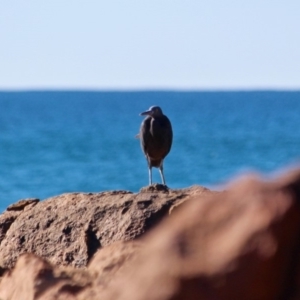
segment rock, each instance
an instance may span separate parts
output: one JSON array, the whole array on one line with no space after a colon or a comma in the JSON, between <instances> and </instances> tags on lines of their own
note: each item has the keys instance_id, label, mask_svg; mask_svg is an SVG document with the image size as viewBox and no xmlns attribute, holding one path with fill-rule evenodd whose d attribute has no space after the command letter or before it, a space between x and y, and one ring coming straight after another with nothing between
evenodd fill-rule
<instances>
[{"instance_id":1,"label":"rock","mask_svg":"<svg viewBox=\"0 0 300 300\"><path fill-rule=\"evenodd\" d=\"M141 188L140 192L143 193L152 192L156 192L160 191L165 192L169 192L169 188L165 185L161 184L152 184L152 185Z\"/></svg>"},{"instance_id":2,"label":"rock","mask_svg":"<svg viewBox=\"0 0 300 300\"><path fill-rule=\"evenodd\" d=\"M45 260L33 254L25 254L21 255L14 269L6 273L0 285L0 300L4 299L17 300L21 299L28 300L55 300L64 299L74 300L78 299L80 292L85 289L89 294L88 299L91 297L98 299L96 294L92 294L93 291L92 286L97 286L97 290L102 289L104 290L108 282L112 279L116 272L132 259L140 248L141 244L137 242L117 242L98 251L87 269L82 269L66 267L60 267L52 265Z\"/></svg>"},{"instance_id":3,"label":"rock","mask_svg":"<svg viewBox=\"0 0 300 300\"><path fill-rule=\"evenodd\" d=\"M136 256L137 252L138 252L142 249L143 245L142 243L135 241L129 242L117 242L101 249L95 254L93 258L89 264L88 268L92 273L97 274L98 278L100 275L103 281L107 281L107 277L112 277L118 270L126 264L126 262Z\"/></svg>"},{"instance_id":4,"label":"rock","mask_svg":"<svg viewBox=\"0 0 300 300\"><path fill-rule=\"evenodd\" d=\"M143 248L143 244L139 242L135 241L134 242L130 241L131 242L117 242L101 249L97 252L91 261L88 267L88 270L92 276L93 280L87 288L82 290L84 293L80 297L83 299L98 299L97 295L105 290L110 282L114 280L115 276L129 264L138 254Z\"/></svg>"},{"instance_id":5,"label":"rock","mask_svg":"<svg viewBox=\"0 0 300 300\"><path fill-rule=\"evenodd\" d=\"M65 194L39 202L35 199L27 199L10 206L9 210L0 216L0 268L12 268L20 255L24 253L34 253L57 265L70 265L78 267L85 267L98 249L109 245L117 241L128 241L138 238L155 225L167 214L172 205L187 198L195 189L170 190L165 187L160 189L154 185L137 194L126 191L117 191L98 193L75 193Z\"/></svg>"},{"instance_id":6,"label":"rock","mask_svg":"<svg viewBox=\"0 0 300 300\"><path fill-rule=\"evenodd\" d=\"M106 216L115 221L114 225L117 229L114 233L127 237L118 225L129 212L132 219L140 211L147 215L156 214L156 218L150 226L146 224L147 217L139 217L144 224L143 231L153 228L146 236L141 233L133 236L141 237L135 241L123 242L111 236L114 242L102 244L94 254L87 268L60 267L65 263L56 261L54 265L39 257L27 254L20 257L14 269L5 273L0 284L0 299L52 300L57 299L84 300L121 300L125 299L146 300L192 300L196 299L211 300L260 299L264 300L283 299L287 300L300 299L300 242L300 170L282 176L278 179L266 182L255 176L251 176L232 182L224 192L214 193L196 188L179 191L169 191L152 192L151 188L138 194L114 193L65 195L45 201L46 205L69 205L70 216L82 207L81 202L87 205L96 199L100 204L93 203L95 207L94 216L101 211L102 215L101 220L94 217L95 222L92 227L98 240L98 231L104 233ZM162 217L158 212L164 210L163 216L167 214L170 207L179 203L174 211L157 226L153 227ZM26 212L22 212L12 224L6 233L5 240L15 224ZM82 219L86 221L85 211L80 210ZM36 209L44 202L40 202L29 211ZM76 203L76 210L72 209L72 200ZM97 243L91 238L92 246ZM130 198L132 203L125 205ZM55 210L59 219L59 210ZM182 199L190 200L181 203ZM77 242L74 236L73 244ZM34 217L39 215L36 211Z\"/></svg>"},{"instance_id":7,"label":"rock","mask_svg":"<svg viewBox=\"0 0 300 300\"><path fill-rule=\"evenodd\" d=\"M13 223L16 219L21 213L20 211L6 211L0 215L0 246L2 242L5 239L6 235L7 232Z\"/></svg>"},{"instance_id":8,"label":"rock","mask_svg":"<svg viewBox=\"0 0 300 300\"><path fill-rule=\"evenodd\" d=\"M88 286L92 279L89 273L83 270L75 269L74 270L55 267L44 260L32 254L24 254L19 259L13 271L8 271L3 278L0 285L0 299L3 300L9 299L14 300L34 300L38 299L43 300L71 300L76 299L76 296L83 288Z\"/></svg>"},{"instance_id":9,"label":"rock","mask_svg":"<svg viewBox=\"0 0 300 300\"><path fill-rule=\"evenodd\" d=\"M29 198L27 199L23 199L19 201L18 202L8 206L7 209L7 211L18 211L23 210L26 206L30 205L34 205L38 203L40 200L36 198Z\"/></svg>"},{"instance_id":10,"label":"rock","mask_svg":"<svg viewBox=\"0 0 300 300\"><path fill-rule=\"evenodd\" d=\"M230 185L226 192L210 195L201 199L196 195L167 219L157 228L150 232L142 241L146 245L137 256L109 285L106 289L101 291L101 299L110 300L134 299L141 300L171 300L216 299L220 300L235 299L251 300L256 299L270 300L277 299L299 299L300 260L300 171L285 176L273 182L265 182L255 177L250 177L237 181ZM84 289L81 293L82 299L92 291ZM97 294L97 288L94 287L93 294Z\"/></svg>"},{"instance_id":11,"label":"rock","mask_svg":"<svg viewBox=\"0 0 300 300\"><path fill-rule=\"evenodd\" d=\"M66 299L73 300L78 299L79 293L85 289L90 293L89 297L93 297L98 300L97 295L91 295L93 290L90 286L97 286L97 290L104 289L117 271L126 265L126 263L132 259L141 246L139 242L117 242L114 244L106 247L98 251L87 269L82 269L66 267L60 267L52 265L45 260L33 254L25 254L21 255L14 269L6 273L0 284L0 300L4 299L17 300L21 299L28 300L53 300Z\"/></svg>"},{"instance_id":12,"label":"rock","mask_svg":"<svg viewBox=\"0 0 300 300\"><path fill-rule=\"evenodd\" d=\"M207 198L208 197L216 195L221 192L216 191L212 191L206 188L199 186L196 185L190 188L189 189L189 199L183 198L178 201L173 205L171 207L168 214L175 213L173 212L188 200L192 198L192 196L197 196L197 197L200 201L202 198L203 197Z\"/></svg>"}]
</instances>

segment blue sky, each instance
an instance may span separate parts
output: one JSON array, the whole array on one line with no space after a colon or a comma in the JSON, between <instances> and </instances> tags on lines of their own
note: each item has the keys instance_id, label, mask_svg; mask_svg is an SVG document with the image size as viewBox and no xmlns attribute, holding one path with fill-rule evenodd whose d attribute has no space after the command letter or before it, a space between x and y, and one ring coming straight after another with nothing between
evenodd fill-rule
<instances>
[{"instance_id":1,"label":"blue sky","mask_svg":"<svg viewBox=\"0 0 300 300\"><path fill-rule=\"evenodd\" d=\"M0 89L200 89L300 89L300 0L261 0L243 1L225 0L221 1L211 0L207 1L193 0L182 1L172 0L103 1L55 0L30 0L24 1L3 1L0 5Z\"/></svg>"}]
</instances>

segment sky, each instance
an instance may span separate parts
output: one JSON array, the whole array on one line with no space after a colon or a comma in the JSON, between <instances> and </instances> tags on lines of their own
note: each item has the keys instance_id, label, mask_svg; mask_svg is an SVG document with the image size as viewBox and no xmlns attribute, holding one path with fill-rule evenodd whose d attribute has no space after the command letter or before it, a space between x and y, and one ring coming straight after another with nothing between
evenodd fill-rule
<instances>
[{"instance_id":1,"label":"sky","mask_svg":"<svg viewBox=\"0 0 300 300\"><path fill-rule=\"evenodd\" d=\"M146 0L107 1L53 0L15 0L13 1L1 1L0 8L0 90L53 89L131 90L150 89L207 90L246 89L300 89L300 0L254 0L250 1L226 0Z\"/></svg>"}]
</instances>

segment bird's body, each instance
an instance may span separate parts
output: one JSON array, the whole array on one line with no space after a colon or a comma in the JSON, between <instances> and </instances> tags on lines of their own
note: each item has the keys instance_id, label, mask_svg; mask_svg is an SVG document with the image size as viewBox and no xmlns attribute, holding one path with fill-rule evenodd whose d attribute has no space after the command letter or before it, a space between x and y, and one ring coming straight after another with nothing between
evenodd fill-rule
<instances>
[{"instance_id":1,"label":"bird's body","mask_svg":"<svg viewBox=\"0 0 300 300\"><path fill-rule=\"evenodd\" d=\"M149 175L149 180L150 186L152 183L152 167L156 167L159 168L163 184L165 184L165 181L163 171L163 161L169 152L171 148L173 135L171 123L167 116L163 115L161 108L157 106L153 106L147 111L140 114L148 116L142 122L139 135L142 149L146 157L148 163Z\"/></svg>"}]
</instances>

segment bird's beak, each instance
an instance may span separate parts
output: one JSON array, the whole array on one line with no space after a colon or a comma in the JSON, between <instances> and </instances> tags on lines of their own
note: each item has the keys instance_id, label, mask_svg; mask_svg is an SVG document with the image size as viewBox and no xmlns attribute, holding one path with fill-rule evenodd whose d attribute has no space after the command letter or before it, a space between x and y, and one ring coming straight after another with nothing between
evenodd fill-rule
<instances>
[{"instance_id":1,"label":"bird's beak","mask_svg":"<svg viewBox=\"0 0 300 300\"><path fill-rule=\"evenodd\" d=\"M140 116L149 115L151 115L151 110L150 110L140 113Z\"/></svg>"}]
</instances>

